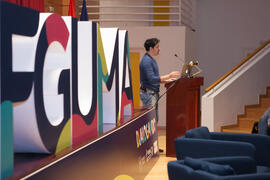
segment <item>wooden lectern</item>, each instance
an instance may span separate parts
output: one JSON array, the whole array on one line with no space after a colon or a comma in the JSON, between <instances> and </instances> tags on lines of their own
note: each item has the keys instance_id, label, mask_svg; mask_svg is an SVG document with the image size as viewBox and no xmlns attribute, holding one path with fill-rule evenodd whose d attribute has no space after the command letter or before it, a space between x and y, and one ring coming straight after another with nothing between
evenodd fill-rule
<instances>
[{"instance_id":1,"label":"wooden lectern","mask_svg":"<svg viewBox=\"0 0 270 180\"><path fill-rule=\"evenodd\" d=\"M203 85L203 77L196 77L194 78L181 78L175 82L165 84L166 89L167 87L167 92L166 96L167 100L166 105L166 156L175 157L174 139L185 134L186 130L192 129L200 126L200 86Z\"/></svg>"}]
</instances>

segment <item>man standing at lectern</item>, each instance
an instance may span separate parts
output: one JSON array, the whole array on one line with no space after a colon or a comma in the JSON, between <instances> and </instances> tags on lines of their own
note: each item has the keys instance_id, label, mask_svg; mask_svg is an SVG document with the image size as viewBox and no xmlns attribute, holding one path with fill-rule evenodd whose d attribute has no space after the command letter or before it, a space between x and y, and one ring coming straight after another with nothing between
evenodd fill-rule
<instances>
[{"instance_id":1,"label":"man standing at lectern","mask_svg":"<svg viewBox=\"0 0 270 180\"><path fill-rule=\"evenodd\" d=\"M140 97L142 101L144 106L154 106L155 104L156 115L156 119L158 123L158 103L155 103L158 101L159 97L160 83L164 83L169 82L174 80L180 76L180 72L176 71L171 72L171 73L166 75L160 76L159 71L158 65L155 59L153 58L158 55L159 55L160 48L159 44L160 40L156 38L150 38L152 39L147 39L144 44L144 45L146 52L140 62L140 84L141 82L140 91Z\"/></svg>"}]
</instances>

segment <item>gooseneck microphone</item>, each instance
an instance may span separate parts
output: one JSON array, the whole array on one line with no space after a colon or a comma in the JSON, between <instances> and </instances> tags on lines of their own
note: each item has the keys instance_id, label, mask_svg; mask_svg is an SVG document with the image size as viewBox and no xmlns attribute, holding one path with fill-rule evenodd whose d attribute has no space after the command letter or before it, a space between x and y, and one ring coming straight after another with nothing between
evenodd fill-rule
<instances>
[{"instance_id":1,"label":"gooseneck microphone","mask_svg":"<svg viewBox=\"0 0 270 180\"><path fill-rule=\"evenodd\" d=\"M187 63L176 54L173 55L180 60L182 63L183 61L183 65L181 73L181 77L185 77L190 78L195 77L193 76L197 75L202 72L202 69L198 66L199 64L200 63L196 60L192 60ZM196 68L197 72L196 72L192 74L192 69L193 69Z\"/></svg>"},{"instance_id":2,"label":"gooseneck microphone","mask_svg":"<svg viewBox=\"0 0 270 180\"><path fill-rule=\"evenodd\" d=\"M182 59L176 54L173 55L180 60L184 65L185 63L186 62Z\"/></svg>"}]
</instances>

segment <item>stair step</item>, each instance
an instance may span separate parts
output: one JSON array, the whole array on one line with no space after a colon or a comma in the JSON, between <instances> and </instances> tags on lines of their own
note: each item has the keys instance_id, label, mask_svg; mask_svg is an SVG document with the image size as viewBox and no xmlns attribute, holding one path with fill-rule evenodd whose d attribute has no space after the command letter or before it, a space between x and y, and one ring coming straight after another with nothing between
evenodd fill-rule
<instances>
[{"instance_id":1,"label":"stair step","mask_svg":"<svg viewBox=\"0 0 270 180\"><path fill-rule=\"evenodd\" d=\"M270 96L270 87L267 87L266 91L266 95L269 96Z\"/></svg>"},{"instance_id":2,"label":"stair step","mask_svg":"<svg viewBox=\"0 0 270 180\"><path fill-rule=\"evenodd\" d=\"M229 127L231 128L224 127L222 128L222 132L239 133L246 133L251 134L252 130L253 129L239 127L237 126L234 127Z\"/></svg>"},{"instance_id":3,"label":"stair step","mask_svg":"<svg viewBox=\"0 0 270 180\"><path fill-rule=\"evenodd\" d=\"M266 107L253 107L247 106L245 112L246 112L246 116L252 118L256 118L256 119L261 117L267 109Z\"/></svg>"},{"instance_id":4,"label":"stair step","mask_svg":"<svg viewBox=\"0 0 270 180\"><path fill-rule=\"evenodd\" d=\"M238 115L237 118L237 124L233 125L230 125L221 127L221 132L243 133L252 133L252 130L255 122L258 122L259 120L267 109L270 107L270 86L266 88L266 94L264 95L260 95L259 98L259 104L245 106L245 114Z\"/></svg>"},{"instance_id":5,"label":"stair step","mask_svg":"<svg viewBox=\"0 0 270 180\"><path fill-rule=\"evenodd\" d=\"M270 97L266 96L260 96L260 106L263 107L267 107L265 108L270 107Z\"/></svg>"},{"instance_id":6,"label":"stair step","mask_svg":"<svg viewBox=\"0 0 270 180\"><path fill-rule=\"evenodd\" d=\"M244 128L252 129L254 125L254 123L259 121L259 119L257 118L241 117L238 117L238 126Z\"/></svg>"}]
</instances>

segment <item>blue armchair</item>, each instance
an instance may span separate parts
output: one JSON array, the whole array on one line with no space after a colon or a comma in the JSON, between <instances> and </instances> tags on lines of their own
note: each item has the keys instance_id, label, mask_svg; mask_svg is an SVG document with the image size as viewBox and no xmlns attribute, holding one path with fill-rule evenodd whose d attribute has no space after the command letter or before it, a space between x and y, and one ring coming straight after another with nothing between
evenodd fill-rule
<instances>
[{"instance_id":1,"label":"blue armchair","mask_svg":"<svg viewBox=\"0 0 270 180\"><path fill-rule=\"evenodd\" d=\"M188 180L247 180L263 180L270 179L270 173L256 173L256 164L255 160L249 157L245 156L232 156L230 157L221 157L211 158L195 159L187 157L183 159L185 160L172 161L168 163L168 172L169 180L177 180L181 179Z\"/></svg>"},{"instance_id":2,"label":"blue armchair","mask_svg":"<svg viewBox=\"0 0 270 180\"><path fill-rule=\"evenodd\" d=\"M201 127L189 130L185 133L185 136L174 139L175 144L175 148L177 159L180 160L185 157L202 158L212 157L235 156L248 156L254 159L258 167L258 171L263 172L270 171L270 138L269 136L254 134L230 133L213 132L209 132L208 127Z\"/></svg>"}]
</instances>

